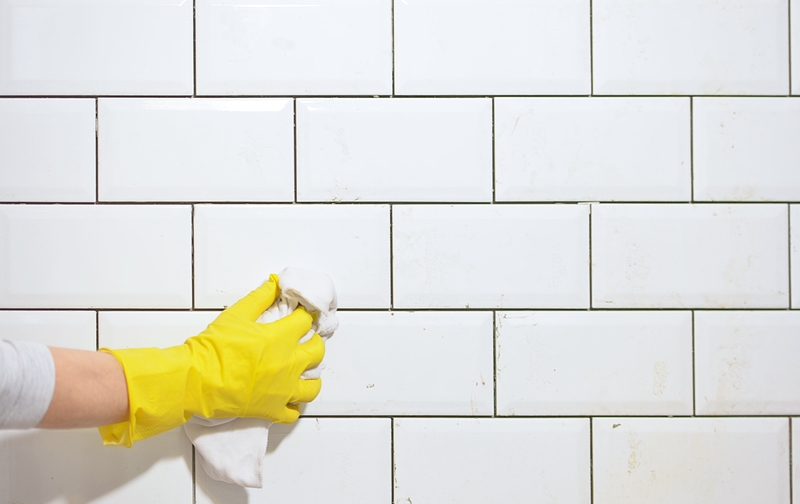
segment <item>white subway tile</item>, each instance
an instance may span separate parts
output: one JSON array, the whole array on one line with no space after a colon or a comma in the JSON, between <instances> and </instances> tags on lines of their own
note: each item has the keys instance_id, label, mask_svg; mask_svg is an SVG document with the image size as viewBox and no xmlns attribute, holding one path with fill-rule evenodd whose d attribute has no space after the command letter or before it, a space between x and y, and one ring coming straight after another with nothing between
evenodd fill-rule
<instances>
[{"instance_id":1,"label":"white subway tile","mask_svg":"<svg viewBox=\"0 0 800 504\"><path fill-rule=\"evenodd\" d=\"M52 346L85 350L95 350L97 338L96 311L0 311L0 339L33 341Z\"/></svg>"},{"instance_id":2,"label":"white subway tile","mask_svg":"<svg viewBox=\"0 0 800 504\"><path fill-rule=\"evenodd\" d=\"M87 99L0 99L0 165L2 169L0 176L0 201L55 201L60 202L95 201L95 101Z\"/></svg>"},{"instance_id":3,"label":"white subway tile","mask_svg":"<svg viewBox=\"0 0 800 504\"><path fill-rule=\"evenodd\" d=\"M712 0L680 0L649 2L634 0L596 0L593 4L593 58L594 94L666 94L723 95L742 94L760 95L788 93L788 0L730 0L723 2Z\"/></svg>"},{"instance_id":4,"label":"white subway tile","mask_svg":"<svg viewBox=\"0 0 800 504\"><path fill-rule=\"evenodd\" d=\"M776 504L789 504L789 427L787 418L593 418L593 452L594 504L636 502L726 504L762 502Z\"/></svg>"},{"instance_id":5,"label":"white subway tile","mask_svg":"<svg viewBox=\"0 0 800 504\"><path fill-rule=\"evenodd\" d=\"M99 196L101 201L276 201L289 202L294 199L294 153L293 104L291 99L199 99L173 98L131 99L99 99Z\"/></svg>"},{"instance_id":6,"label":"white subway tile","mask_svg":"<svg viewBox=\"0 0 800 504\"><path fill-rule=\"evenodd\" d=\"M800 308L800 205L790 205L790 250L791 272L791 288L794 292L791 298L791 308Z\"/></svg>"},{"instance_id":7,"label":"white subway tile","mask_svg":"<svg viewBox=\"0 0 800 504\"><path fill-rule=\"evenodd\" d=\"M206 95L231 95L235 94L258 95L387 95L392 93L392 2L377 2L370 0L320 0L312 3L296 0L287 0L276 3L268 0L198 0L197 5L197 92Z\"/></svg>"},{"instance_id":8,"label":"white subway tile","mask_svg":"<svg viewBox=\"0 0 800 504\"><path fill-rule=\"evenodd\" d=\"M590 504L589 419L396 419L394 427L395 475L395 502L421 504L448 502L469 503L508 502L529 502L538 498L566 504Z\"/></svg>"},{"instance_id":9,"label":"white subway tile","mask_svg":"<svg viewBox=\"0 0 800 504\"><path fill-rule=\"evenodd\" d=\"M589 279L588 274L588 205L543 206L539 205L427 205L414 206L395 206L393 212L394 306L408 308L534 308L588 308Z\"/></svg>"},{"instance_id":10,"label":"white subway tile","mask_svg":"<svg viewBox=\"0 0 800 504\"><path fill-rule=\"evenodd\" d=\"M688 201L691 196L690 136L689 99L651 98L499 98L495 100L496 195L498 201Z\"/></svg>"},{"instance_id":11,"label":"white subway tile","mask_svg":"<svg viewBox=\"0 0 800 504\"><path fill-rule=\"evenodd\" d=\"M323 386L319 397L305 408L304 415L493 415L493 314L489 312L339 312L340 328L326 345L325 368L322 374Z\"/></svg>"},{"instance_id":12,"label":"white subway tile","mask_svg":"<svg viewBox=\"0 0 800 504\"><path fill-rule=\"evenodd\" d=\"M394 2L394 24L396 93L406 95L477 95L590 94L590 9L588 0L564 0L557 2L538 0L478 0L467 2L452 0L431 0L424 2Z\"/></svg>"},{"instance_id":13,"label":"white subway tile","mask_svg":"<svg viewBox=\"0 0 800 504\"><path fill-rule=\"evenodd\" d=\"M0 205L0 242L6 246L0 247L0 308L107 308L130 307L174 308L191 307L191 208L187 206Z\"/></svg>"},{"instance_id":14,"label":"white subway tile","mask_svg":"<svg viewBox=\"0 0 800 504\"><path fill-rule=\"evenodd\" d=\"M788 308L788 278L787 205L727 205L717 204L695 205L600 205L592 205L592 265L593 308Z\"/></svg>"},{"instance_id":15,"label":"white subway tile","mask_svg":"<svg viewBox=\"0 0 800 504\"><path fill-rule=\"evenodd\" d=\"M274 424L270 429L269 443L263 469L264 485L262 489L244 488L210 479L200 465L196 466L197 504L226 503L271 504L282 502L345 504L391 502L391 419L365 419L301 418L295 425Z\"/></svg>"},{"instance_id":16,"label":"white subway tile","mask_svg":"<svg viewBox=\"0 0 800 504\"><path fill-rule=\"evenodd\" d=\"M693 411L692 370L692 321L690 312L497 312L497 410L499 415L691 415Z\"/></svg>"},{"instance_id":17,"label":"white subway tile","mask_svg":"<svg viewBox=\"0 0 800 504\"><path fill-rule=\"evenodd\" d=\"M220 313L216 311L126 311L101 311L99 315L99 346L110 348L163 347L181 345L187 338L200 334Z\"/></svg>"},{"instance_id":18,"label":"white subway tile","mask_svg":"<svg viewBox=\"0 0 800 504\"><path fill-rule=\"evenodd\" d=\"M105 447L96 429L7 431L0 432L0 503L37 503L138 504L145 501L156 504L191 504L193 496L192 469L192 446L181 427L154 437L139 441L131 448Z\"/></svg>"},{"instance_id":19,"label":"white subway tile","mask_svg":"<svg viewBox=\"0 0 800 504\"><path fill-rule=\"evenodd\" d=\"M492 105L490 99L304 99L297 102L298 201L492 201Z\"/></svg>"},{"instance_id":20,"label":"white subway tile","mask_svg":"<svg viewBox=\"0 0 800 504\"><path fill-rule=\"evenodd\" d=\"M797 365L797 357L800 353L800 312L775 311L749 312L699 311L695 313L695 358L697 415L763 415L800 414L800 369Z\"/></svg>"},{"instance_id":21,"label":"white subway tile","mask_svg":"<svg viewBox=\"0 0 800 504\"><path fill-rule=\"evenodd\" d=\"M0 0L0 24L4 27L0 36L0 95L191 95L193 88L193 2L179 1L125 0L74 0L66 2L53 2L49 0Z\"/></svg>"},{"instance_id":22,"label":"white subway tile","mask_svg":"<svg viewBox=\"0 0 800 504\"><path fill-rule=\"evenodd\" d=\"M295 266L325 272L332 278L339 296L339 306L343 308L389 308L390 302L389 207L378 205L197 205L195 212L195 272L196 306L202 308L221 308L231 304L266 280L270 273L279 273L285 266Z\"/></svg>"},{"instance_id":23,"label":"white subway tile","mask_svg":"<svg viewBox=\"0 0 800 504\"><path fill-rule=\"evenodd\" d=\"M796 166L796 161L800 156L800 146L796 140L800 135L800 101L789 98L699 98L694 100L693 110L694 160L694 199L712 201L800 201L800 171Z\"/></svg>"}]
</instances>

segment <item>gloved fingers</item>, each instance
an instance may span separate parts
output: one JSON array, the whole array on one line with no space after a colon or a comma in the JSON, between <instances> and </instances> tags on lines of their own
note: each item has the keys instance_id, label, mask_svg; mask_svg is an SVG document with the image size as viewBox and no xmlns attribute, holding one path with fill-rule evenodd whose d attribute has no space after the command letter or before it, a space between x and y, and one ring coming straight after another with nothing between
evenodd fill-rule
<instances>
[{"instance_id":1,"label":"gloved fingers","mask_svg":"<svg viewBox=\"0 0 800 504\"><path fill-rule=\"evenodd\" d=\"M296 403L300 402L307 403L313 401L318 395L321 389L321 379L307 380L299 379L293 395L290 397L290 403Z\"/></svg>"},{"instance_id":2,"label":"gloved fingers","mask_svg":"<svg viewBox=\"0 0 800 504\"><path fill-rule=\"evenodd\" d=\"M302 306L298 306L296 310L290 314L276 321L261 325L264 327L268 327L270 332L274 332L282 338L289 340L294 343L298 341L310 331L312 324L313 318Z\"/></svg>"},{"instance_id":3,"label":"gloved fingers","mask_svg":"<svg viewBox=\"0 0 800 504\"><path fill-rule=\"evenodd\" d=\"M309 369L319 365L323 359L325 354L325 343L319 335L315 333L309 341L298 345L297 358L303 370Z\"/></svg>"},{"instance_id":4,"label":"gloved fingers","mask_svg":"<svg viewBox=\"0 0 800 504\"><path fill-rule=\"evenodd\" d=\"M280 293L278 286L278 279L276 275L271 275L269 280L229 307L226 311L237 315L254 322L273 303Z\"/></svg>"},{"instance_id":5,"label":"gloved fingers","mask_svg":"<svg viewBox=\"0 0 800 504\"><path fill-rule=\"evenodd\" d=\"M300 412L298 404L287 404L287 405L280 414L278 414L276 418L272 419L277 423L288 424L294 423L299 417Z\"/></svg>"}]
</instances>

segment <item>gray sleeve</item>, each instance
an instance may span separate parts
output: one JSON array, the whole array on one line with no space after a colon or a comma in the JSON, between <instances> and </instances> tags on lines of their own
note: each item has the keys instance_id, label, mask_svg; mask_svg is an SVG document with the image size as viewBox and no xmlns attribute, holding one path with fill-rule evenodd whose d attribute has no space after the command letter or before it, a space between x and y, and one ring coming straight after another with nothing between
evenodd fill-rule
<instances>
[{"instance_id":1,"label":"gray sleeve","mask_svg":"<svg viewBox=\"0 0 800 504\"><path fill-rule=\"evenodd\" d=\"M55 365L48 347L43 344L25 341L14 341L0 340L0 428L19 429L35 427L41 420L49 407L55 387Z\"/></svg>"}]
</instances>

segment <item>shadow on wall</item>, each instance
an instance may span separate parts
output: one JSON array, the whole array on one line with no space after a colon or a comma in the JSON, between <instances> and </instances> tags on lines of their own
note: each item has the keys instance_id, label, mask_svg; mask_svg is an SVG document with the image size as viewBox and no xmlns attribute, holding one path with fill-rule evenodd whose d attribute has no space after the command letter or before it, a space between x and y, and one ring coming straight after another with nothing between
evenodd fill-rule
<instances>
[{"instance_id":1,"label":"shadow on wall","mask_svg":"<svg viewBox=\"0 0 800 504\"><path fill-rule=\"evenodd\" d=\"M27 504L45 504L55 500L76 504L94 501L113 502L123 499L130 502L140 501L142 495L158 494L157 502L192 502L192 448L181 427L156 437L138 442L131 449L104 446L96 429L15 431L0 433L0 502L23 502Z\"/></svg>"},{"instance_id":2,"label":"shadow on wall","mask_svg":"<svg viewBox=\"0 0 800 504\"><path fill-rule=\"evenodd\" d=\"M274 424L270 427L268 447L263 469L264 489L253 489L247 490L237 485L216 481L208 477L199 463L196 471L198 491L199 496L202 492L213 504L248 504L250 493L263 492L269 493L272 486L280 485L281 481L275 481L275 485L271 485L270 473L270 467L279 463L275 457L274 453L283 442L297 426L298 422L292 424ZM303 489L296 489L298 497L302 495ZM305 410L305 405L301 405L301 412Z\"/></svg>"}]
</instances>

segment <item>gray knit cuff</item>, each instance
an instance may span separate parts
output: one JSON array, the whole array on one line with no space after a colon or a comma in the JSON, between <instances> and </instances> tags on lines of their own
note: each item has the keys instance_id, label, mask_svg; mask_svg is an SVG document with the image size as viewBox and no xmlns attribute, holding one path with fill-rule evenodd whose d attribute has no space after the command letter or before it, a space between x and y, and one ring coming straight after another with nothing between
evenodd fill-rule
<instances>
[{"instance_id":1,"label":"gray knit cuff","mask_svg":"<svg viewBox=\"0 0 800 504\"><path fill-rule=\"evenodd\" d=\"M48 409L53 396L55 385L55 365L50 351L46 345L34 342L0 340L0 428L13 429L32 428L39 424Z\"/></svg>"}]
</instances>

